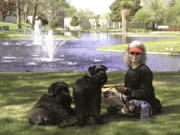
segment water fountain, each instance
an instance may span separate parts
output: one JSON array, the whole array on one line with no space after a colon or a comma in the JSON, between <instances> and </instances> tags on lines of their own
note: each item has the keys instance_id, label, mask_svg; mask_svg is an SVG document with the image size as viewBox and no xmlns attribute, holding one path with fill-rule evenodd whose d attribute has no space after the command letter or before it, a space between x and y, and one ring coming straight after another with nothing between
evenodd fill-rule
<instances>
[{"instance_id":1,"label":"water fountain","mask_svg":"<svg viewBox=\"0 0 180 135\"><path fill-rule=\"evenodd\" d=\"M34 44L39 45L42 43L42 32L40 28L40 24L39 23L35 23L34 27L34 31L32 32L32 36L33 42Z\"/></svg>"},{"instance_id":2,"label":"water fountain","mask_svg":"<svg viewBox=\"0 0 180 135\"><path fill-rule=\"evenodd\" d=\"M41 29L40 25L37 23L36 22L32 36L33 38L33 44L36 45L40 45L45 53L46 53L47 57L46 60L49 61L53 61L54 59L54 57L58 49L58 47L62 46L65 42L66 41L57 42L54 40L53 35L53 31L51 30L49 30L47 34L44 34Z\"/></svg>"}]
</instances>

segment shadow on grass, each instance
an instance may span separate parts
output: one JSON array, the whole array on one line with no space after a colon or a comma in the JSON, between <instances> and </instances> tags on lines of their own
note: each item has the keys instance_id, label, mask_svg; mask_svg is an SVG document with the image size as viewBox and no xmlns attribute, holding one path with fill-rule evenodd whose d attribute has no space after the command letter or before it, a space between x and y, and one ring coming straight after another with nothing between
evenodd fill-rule
<instances>
[{"instance_id":1,"label":"shadow on grass","mask_svg":"<svg viewBox=\"0 0 180 135\"><path fill-rule=\"evenodd\" d=\"M71 90L73 83L79 78L86 73L78 72L71 72L63 73L65 72L59 73L54 72L44 73L43 72L37 73L30 72L27 72L23 73L1 73L0 80L1 78L0 86L1 90L0 91L0 95L4 95L3 96L1 100L4 101L0 104L4 106L8 105L12 105L25 104L29 102L37 101L37 100L42 94L42 93L46 92L51 83L58 81L62 81L66 82L69 86L70 90ZM111 83L116 82L119 77L116 73L113 73L109 74L109 79L108 83ZM120 76L122 76L121 74L120 72Z\"/></svg>"},{"instance_id":2,"label":"shadow on grass","mask_svg":"<svg viewBox=\"0 0 180 135\"><path fill-rule=\"evenodd\" d=\"M8 90L2 90L1 89L0 94L4 96L0 99L4 101L5 102L1 103L1 106L13 105L17 105L30 103L38 99L43 92L48 91L43 87L33 87L35 88L25 87L25 86L17 88L9 86ZM16 87L18 87L17 85Z\"/></svg>"},{"instance_id":3,"label":"shadow on grass","mask_svg":"<svg viewBox=\"0 0 180 135\"><path fill-rule=\"evenodd\" d=\"M115 123L99 125L90 126L80 127L75 127L63 128L63 129L56 126L32 126L28 124L23 121L15 119L7 118L1 118L0 121L0 126L2 130L0 132L1 135L11 135L9 134L18 135L26 135L24 134L31 135L71 135L73 132L73 135L112 135L110 134L117 135L124 135L128 133L128 135L150 135L148 129L144 128L140 125L139 124L135 124L131 122L130 121L123 124L121 123Z\"/></svg>"},{"instance_id":4,"label":"shadow on grass","mask_svg":"<svg viewBox=\"0 0 180 135\"><path fill-rule=\"evenodd\" d=\"M165 115L175 113L180 113L180 105L169 105L171 106L167 106L163 107L161 114L161 115Z\"/></svg>"},{"instance_id":5,"label":"shadow on grass","mask_svg":"<svg viewBox=\"0 0 180 135\"><path fill-rule=\"evenodd\" d=\"M120 122L125 121L139 121L139 116L133 116L120 114L113 113L115 114L111 113L105 113L101 115L102 118L106 124L116 121L122 121Z\"/></svg>"},{"instance_id":6,"label":"shadow on grass","mask_svg":"<svg viewBox=\"0 0 180 135\"><path fill-rule=\"evenodd\" d=\"M0 130L0 134L3 135L26 135L24 134L33 135L40 135L46 132L46 129L39 127L34 127L21 120L9 118L1 118L0 121L0 128L4 130Z\"/></svg>"}]
</instances>

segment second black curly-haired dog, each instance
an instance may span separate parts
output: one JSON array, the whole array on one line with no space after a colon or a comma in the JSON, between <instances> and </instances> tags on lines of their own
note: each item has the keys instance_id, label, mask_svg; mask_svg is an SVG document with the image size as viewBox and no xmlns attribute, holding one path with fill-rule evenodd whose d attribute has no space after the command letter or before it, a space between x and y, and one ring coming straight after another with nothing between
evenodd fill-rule
<instances>
[{"instance_id":1,"label":"second black curly-haired dog","mask_svg":"<svg viewBox=\"0 0 180 135\"><path fill-rule=\"evenodd\" d=\"M107 81L107 77L106 70L107 70L106 66L102 65L98 66L94 65L95 66L90 66L88 70L88 74L85 75L81 78L76 81L73 87L73 95L75 103L75 108L77 116L78 124L79 126L83 126L86 124L98 124L102 123L102 120L100 119L101 101L101 88Z\"/></svg>"},{"instance_id":2,"label":"second black curly-haired dog","mask_svg":"<svg viewBox=\"0 0 180 135\"><path fill-rule=\"evenodd\" d=\"M56 83L52 83L48 89L48 92L42 95L38 101L29 112L29 117L28 119L30 124L37 125L49 125L60 124L63 122L64 125L66 126L72 122L70 119L71 119L73 114L73 110L71 107L72 98L71 98L67 83L61 82L54 82ZM68 122L65 122L66 121Z\"/></svg>"}]
</instances>

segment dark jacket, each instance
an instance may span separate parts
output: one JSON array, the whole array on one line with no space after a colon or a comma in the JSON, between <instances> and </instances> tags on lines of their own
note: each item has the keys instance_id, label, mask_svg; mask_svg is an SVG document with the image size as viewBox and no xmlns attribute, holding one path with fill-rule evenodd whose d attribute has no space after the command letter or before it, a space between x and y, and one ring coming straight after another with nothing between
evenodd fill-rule
<instances>
[{"instance_id":1,"label":"dark jacket","mask_svg":"<svg viewBox=\"0 0 180 135\"><path fill-rule=\"evenodd\" d=\"M160 102L155 96L154 89L152 83L153 79L153 75L152 72L147 65L146 65L143 64L134 69L130 68L129 68L125 76L125 86L127 89L128 90L126 94L127 95L131 98L130 99L144 100L151 104L152 108L153 114L157 113L161 111L161 106Z\"/></svg>"}]
</instances>

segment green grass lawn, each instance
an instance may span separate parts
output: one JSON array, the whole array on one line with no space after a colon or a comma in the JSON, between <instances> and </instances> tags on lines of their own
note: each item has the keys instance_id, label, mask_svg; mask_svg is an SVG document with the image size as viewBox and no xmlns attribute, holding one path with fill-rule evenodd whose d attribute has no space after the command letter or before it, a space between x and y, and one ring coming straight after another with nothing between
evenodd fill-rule
<instances>
[{"instance_id":1,"label":"green grass lawn","mask_svg":"<svg viewBox=\"0 0 180 135\"><path fill-rule=\"evenodd\" d=\"M22 26L23 30L19 31L21 30L17 30L17 25L13 23L1 22L0 21L0 26L9 26L9 30L8 31L4 31L0 30L0 40L7 40L22 39L30 39L31 36L29 34L25 34L24 31L28 31L30 27L31 26L26 23L22 23Z\"/></svg>"},{"instance_id":2,"label":"green grass lawn","mask_svg":"<svg viewBox=\"0 0 180 135\"><path fill-rule=\"evenodd\" d=\"M8 31L4 31L0 30L0 40L24 40L24 39L28 40L32 40L32 35L31 28L30 24L26 23L22 23L22 28L21 30L17 30L17 27L15 23L0 22L0 26L9 26L9 30ZM70 36L66 36L58 34L61 31L55 30L55 33L57 34L53 34L55 38L70 39L77 39L77 37ZM45 30L48 31L48 28Z\"/></svg>"},{"instance_id":3,"label":"green grass lawn","mask_svg":"<svg viewBox=\"0 0 180 135\"><path fill-rule=\"evenodd\" d=\"M119 119L106 124L97 126L77 127L73 127L62 129L55 126L32 126L28 124L27 117L28 110L32 107L41 95L42 93L47 91L48 86L53 82L58 81L64 81L68 84L71 91L72 91L72 85L80 76L85 74L80 72L51 72L47 73L29 72L23 73L0 73L0 135L73 135L137 135L180 135L180 97L179 99L180 91L180 72L174 72L154 73L154 82L155 92L157 96L161 101L163 106L163 112L151 118L150 123L145 124L140 122L139 119L125 118ZM107 74L109 78L107 85L111 85L124 82L123 81L124 72L111 72ZM102 102L102 113L106 113L106 105Z\"/></svg>"},{"instance_id":4,"label":"green grass lawn","mask_svg":"<svg viewBox=\"0 0 180 135\"><path fill-rule=\"evenodd\" d=\"M167 33L160 33L162 34L155 33L151 33L149 34L145 34L141 35L137 34L133 34L133 36L156 36L154 37L162 36L167 37L172 36L175 38L171 39L156 40L152 41L144 42L144 44L147 50L147 52L152 53L165 53L176 54L180 54L180 36L179 34ZM105 51L125 51L127 47L128 44L120 44L116 45L108 46L98 49L98 50ZM132 34L129 34L129 36L132 36Z\"/></svg>"}]
</instances>

